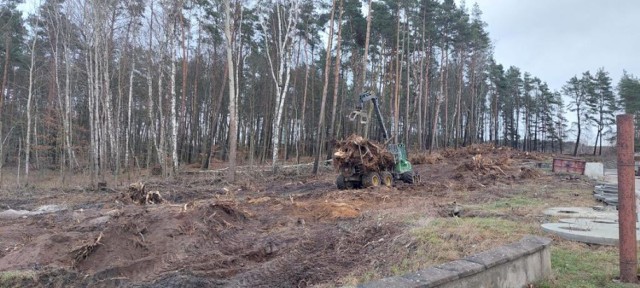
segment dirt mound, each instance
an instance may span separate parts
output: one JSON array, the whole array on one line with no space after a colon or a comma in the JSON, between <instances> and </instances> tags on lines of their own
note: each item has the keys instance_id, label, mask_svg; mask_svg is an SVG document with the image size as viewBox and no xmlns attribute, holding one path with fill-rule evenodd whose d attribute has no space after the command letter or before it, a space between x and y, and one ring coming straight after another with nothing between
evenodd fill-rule
<instances>
[{"instance_id":1,"label":"dirt mound","mask_svg":"<svg viewBox=\"0 0 640 288\"><path fill-rule=\"evenodd\" d=\"M219 202L206 204L196 208L196 218L208 220L208 221L217 223L219 227L231 227L235 224L246 222L252 214L240 208L237 203L229 201L227 202Z\"/></svg>"},{"instance_id":2,"label":"dirt mound","mask_svg":"<svg viewBox=\"0 0 640 288\"><path fill-rule=\"evenodd\" d=\"M306 219L307 221L330 220L354 218L360 216L360 209L355 205L343 202L297 202L292 205L296 216L302 219Z\"/></svg>"},{"instance_id":3,"label":"dirt mound","mask_svg":"<svg viewBox=\"0 0 640 288\"><path fill-rule=\"evenodd\" d=\"M353 167L361 165L370 171L375 171L392 170L394 163L394 157L382 144L367 140L358 135L353 134L343 141L336 142L334 146L333 163L335 168L340 170L340 167Z\"/></svg>"}]
</instances>

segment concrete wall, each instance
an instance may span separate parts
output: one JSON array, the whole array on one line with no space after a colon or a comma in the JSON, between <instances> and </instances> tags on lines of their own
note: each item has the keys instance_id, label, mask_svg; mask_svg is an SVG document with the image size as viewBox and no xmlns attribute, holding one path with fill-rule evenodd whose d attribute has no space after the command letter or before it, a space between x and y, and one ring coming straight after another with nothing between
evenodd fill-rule
<instances>
[{"instance_id":1,"label":"concrete wall","mask_svg":"<svg viewBox=\"0 0 640 288\"><path fill-rule=\"evenodd\" d=\"M604 180L604 168L603 163L597 162L588 162L585 164L585 168L584 175L596 180Z\"/></svg>"},{"instance_id":2,"label":"concrete wall","mask_svg":"<svg viewBox=\"0 0 640 288\"><path fill-rule=\"evenodd\" d=\"M427 269L401 276L391 277L360 285L357 287L368 288L398 287L415 288L440 287L444 288L459 287L525 287L531 283L545 279L551 275L550 239L536 236L526 236L522 240L462 259L435 266Z\"/></svg>"}]
</instances>

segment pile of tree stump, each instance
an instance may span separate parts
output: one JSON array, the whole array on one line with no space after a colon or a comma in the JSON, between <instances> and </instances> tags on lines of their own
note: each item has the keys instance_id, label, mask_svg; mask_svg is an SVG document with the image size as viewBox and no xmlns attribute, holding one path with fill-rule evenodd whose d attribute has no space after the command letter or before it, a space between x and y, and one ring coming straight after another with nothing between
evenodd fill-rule
<instances>
[{"instance_id":1,"label":"pile of tree stump","mask_svg":"<svg viewBox=\"0 0 640 288\"><path fill-rule=\"evenodd\" d=\"M165 202L161 195L159 191L148 191L150 192L145 191L145 184L142 182L138 182L130 185L128 191L128 197L135 203L141 205L159 204Z\"/></svg>"},{"instance_id":2,"label":"pile of tree stump","mask_svg":"<svg viewBox=\"0 0 640 288\"><path fill-rule=\"evenodd\" d=\"M342 141L336 142L334 143L333 166L338 169L345 167L354 167L361 165L368 171L376 171L393 170L394 164L394 158L392 153L388 151L384 145L373 141L368 140L358 135L353 134Z\"/></svg>"}]
</instances>

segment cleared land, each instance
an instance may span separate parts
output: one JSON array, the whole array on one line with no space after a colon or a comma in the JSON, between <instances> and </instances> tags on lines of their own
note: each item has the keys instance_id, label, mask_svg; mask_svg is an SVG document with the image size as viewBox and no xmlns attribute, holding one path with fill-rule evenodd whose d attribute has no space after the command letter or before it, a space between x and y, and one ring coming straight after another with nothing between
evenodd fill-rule
<instances>
[{"instance_id":1,"label":"cleared land","mask_svg":"<svg viewBox=\"0 0 640 288\"><path fill-rule=\"evenodd\" d=\"M480 252L499 245L519 240L525 234L546 235L538 225L552 219L542 214L544 208L556 206L591 206L597 204L591 195L593 182L585 178L557 174L537 169L537 163L550 162L550 156L482 145L456 150L445 150L429 155L413 155L412 161L423 179L421 183L412 185L399 183L393 188L382 187L354 190L336 190L334 182L336 173L327 165L319 176L308 177L310 166L296 166L282 170L275 175L253 169L240 173L241 183L233 185L224 182L214 173L184 173L172 181L141 175L134 180L144 182L144 194L137 185L131 191L128 184L96 190L80 186L63 189L31 187L6 191L0 196L1 208L33 211L44 204L67 208L60 211L0 220L0 286L67 286L204 287L228 286L241 287L327 287L353 285L374 279L404 273ZM534 285L545 287L565 287L572 283L584 283L574 287L624 287L612 281L617 273L616 248L592 246L554 239L552 254L555 278ZM583 258L596 260L598 265L591 267ZM151 191L158 191L164 201L157 200Z\"/></svg>"}]
</instances>

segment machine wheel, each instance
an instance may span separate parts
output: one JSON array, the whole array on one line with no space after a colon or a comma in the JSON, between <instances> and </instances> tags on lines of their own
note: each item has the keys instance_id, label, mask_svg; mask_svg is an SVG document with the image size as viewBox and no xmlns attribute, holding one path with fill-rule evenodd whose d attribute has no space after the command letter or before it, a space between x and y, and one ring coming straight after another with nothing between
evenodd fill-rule
<instances>
[{"instance_id":1,"label":"machine wheel","mask_svg":"<svg viewBox=\"0 0 640 288\"><path fill-rule=\"evenodd\" d=\"M381 184L385 186L390 187L393 185L393 176L390 172L386 171L384 171L380 173L381 177Z\"/></svg>"},{"instance_id":2,"label":"machine wheel","mask_svg":"<svg viewBox=\"0 0 640 288\"><path fill-rule=\"evenodd\" d=\"M413 184L414 180L414 173L412 172L405 172L400 175L400 179L404 182L409 184Z\"/></svg>"},{"instance_id":3,"label":"machine wheel","mask_svg":"<svg viewBox=\"0 0 640 288\"><path fill-rule=\"evenodd\" d=\"M336 185L339 190L344 190L348 188L347 185L347 181L345 181L345 177L342 175L338 175L338 177L336 179Z\"/></svg>"},{"instance_id":4,"label":"machine wheel","mask_svg":"<svg viewBox=\"0 0 640 288\"><path fill-rule=\"evenodd\" d=\"M370 172L362 176L362 184L363 188L373 187L380 186L382 182L380 174L376 172Z\"/></svg>"}]
</instances>

